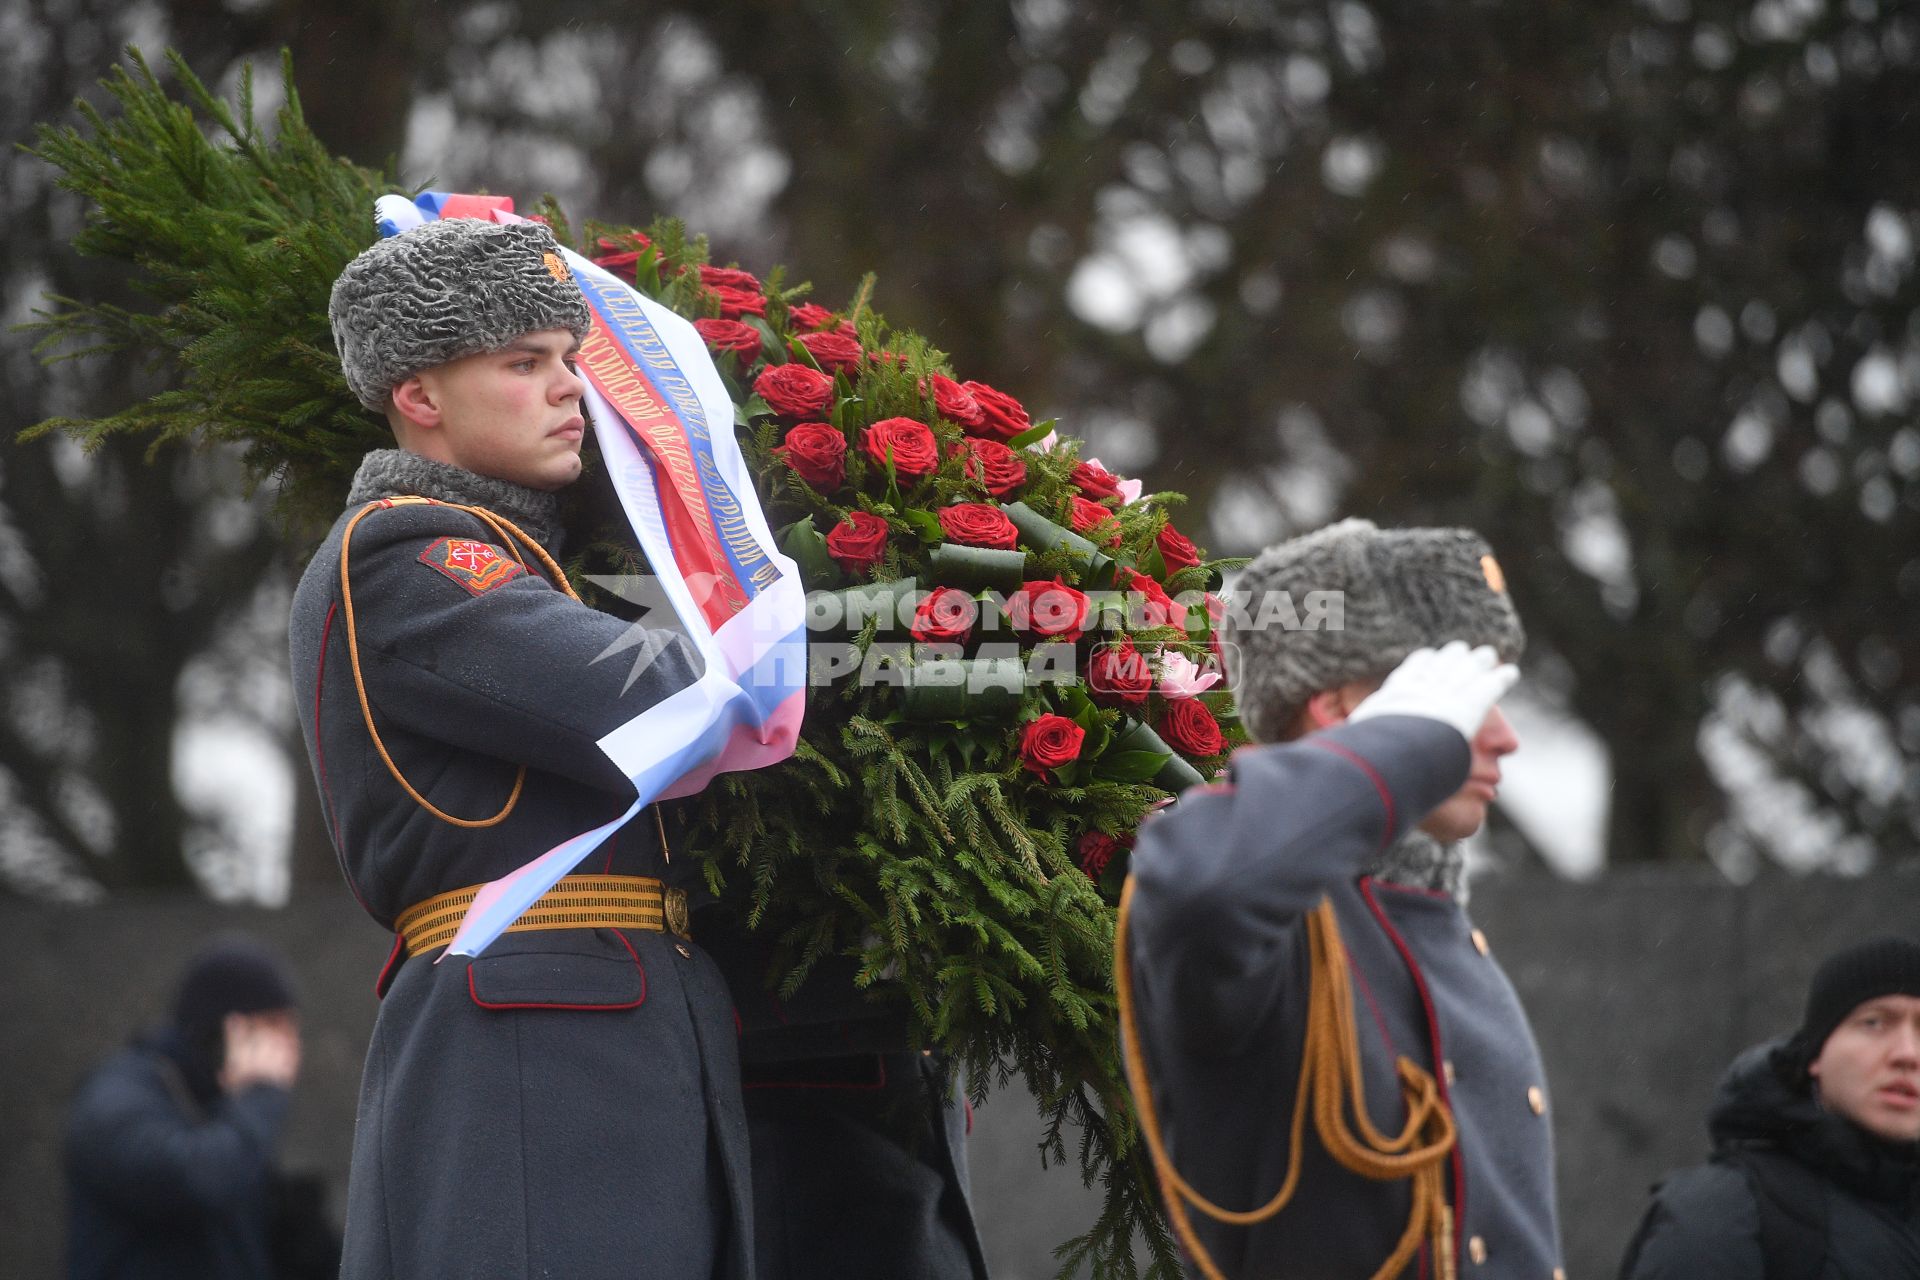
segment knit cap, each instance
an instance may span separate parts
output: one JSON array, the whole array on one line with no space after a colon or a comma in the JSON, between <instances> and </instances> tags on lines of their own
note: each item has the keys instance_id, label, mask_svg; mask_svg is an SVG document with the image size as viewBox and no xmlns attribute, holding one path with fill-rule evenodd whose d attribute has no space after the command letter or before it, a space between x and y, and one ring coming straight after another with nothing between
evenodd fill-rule
<instances>
[{"instance_id":1,"label":"knit cap","mask_svg":"<svg viewBox=\"0 0 1920 1280\"><path fill-rule=\"evenodd\" d=\"M1920 944L1898 936L1883 936L1835 953L1822 963L1812 979L1802 1023L1792 1042L1802 1068L1818 1057L1830 1035L1854 1010L1871 999L1894 994L1920 997Z\"/></svg>"},{"instance_id":2,"label":"knit cap","mask_svg":"<svg viewBox=\"0 0 1920 1280\"><path fill-rule=\"evenodd\" d=\"M1223 637L1231 645L1229 667L1243 723L1255 741L1279 741L1312 694L1351 682L1384 677L1412 651L1454 640L1493 647L1505 661L1516 661L1525 647L1525 635L1490 547L1476 532L1462 528L1381 529L1365 519L1348 519L1268 548L1249 565L1237 582ZM1338 607L1315 611L1312 593L1331 593ZM1288 608L1271 607L1282 592Z\"/></svg>"},{"instance_id":3,"label":"knit cap","mask_svg":"<svg viewBox=\"0 0 1920 1280\"><path fill-rule=\"evenodd\" d=\"M395 386L420 372L469 355L502 349L526 332L564 328L583 340L591 325L588 307L549 227L533 222L504 224L458 216L432 221L377 242L354 258L335 281L330 298L329 319L349 387L366 409L383 411Z\"/></svg>"},{"instance_id":4,"label":"knit cap","mask_svg":"<svg viewBox=\"0 0 1920 1280\"><path fill-rule=\"evenodd\" d=\"M171 1025L160 1033L162 1047L174 1058L190 1091L203 1104L210 1104L220 1093L218 1076L225 1056L225 1019L232 1014L258 1014L292 1009L299 1003L290 971L277 954L244 934L227 934L214 939L195 955L183 972L174 998Z\"/></svg>"},{"instance_id":5,"label":"knit cap","mask_svg":"<svg viewBox=\"0 0 1920 1280\"><path fill-rule=\"evenodd\" d=\"M254 1014L293 1008L299 1003L291 975L283 961L264 945L238 934L218 938L196 954L183 973L174 1003L174 1024L189 1030L221 1025L228 1014Z\"/></svg>"}]
</instances>

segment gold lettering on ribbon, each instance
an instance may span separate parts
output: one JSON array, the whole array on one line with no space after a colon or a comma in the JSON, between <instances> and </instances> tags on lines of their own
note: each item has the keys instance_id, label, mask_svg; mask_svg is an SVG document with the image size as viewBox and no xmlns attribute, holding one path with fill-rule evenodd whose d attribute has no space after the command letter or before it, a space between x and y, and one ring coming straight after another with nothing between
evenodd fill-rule
<instances>
[{"instance_id":1,"label":"gold lettering on ribbon","mask_svg":"<svg viewBox=\"0 0 1920 1280\"><path fill-rule=\"evenodd\" d=\"M719 532L742 565L755 564L750 575L755 585L763 588L778 580L778 571L765 556L746 521L743 509L718 471L717 464L710 454L702 454L699 461L702 471L713 482L708 489Z\"/></svg>"},{"instance_id":2,"label":"gold lettering on ribbon","mask_svg":"<svg viewBox=\"0 0 1920 1280\"><path fill-rule=\"evenodd\" d=\"M683 375L661 371L658 366L674 367L670 351L646 317L637 297L623 291L618 297L608 299L605 313L608 323L625 321L624 329L635 350L655 366L642 376L673 404L690 437L710 446L712 440L704 411L693 388ZM762 588L778 580L778 572L742 517L739 503L711 459L711 447L701 450L700 472L709 481L704 490L719 530L736 563L749 570L749 579Z\"/></svg>"},{"instance_id":3,"label":"gold lettering on ribbon","mask_svg":"<svg viewBox=\"0 0 1920 1280\"><path fill-rule=\"evenodd\" d=\"M692 450L675 429L673 412L660 398L646 374L634 365L606 329L606 321L597 315L578 357L604 396L619 409L652 454L684 510L690 498L701 499L700 472ZM727 561L716 535L715 522L699 518L700 512L687 510L693 530L706 547L708 560L718 569ZM715 586L728 616L738 613L747 603L736 582L727 573L718 573Z\"/></svg>"}]
</instances>

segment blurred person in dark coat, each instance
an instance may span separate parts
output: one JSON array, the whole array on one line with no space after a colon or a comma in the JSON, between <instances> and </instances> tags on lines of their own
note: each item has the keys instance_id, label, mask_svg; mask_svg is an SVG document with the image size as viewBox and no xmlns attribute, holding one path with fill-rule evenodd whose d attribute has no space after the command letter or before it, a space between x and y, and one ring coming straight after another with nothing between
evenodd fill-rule
<instances>
[{"instance_id":1,"label":"blurred person in dark coat","mask_svg":"<svg viewBox=\"0 0 1920 1280\"><path fill-rule=\"evenodd\" d=\"M69 1210L68 1276L73 1280L272 1280L275 1270L276 1152L300 1063L301 1043L295 991L281 960L255 942L232 937L215 942L194 957L179 984L169 1022L142 1035L99 1067L80 1087L69 1116L65 1147Z\"/></svg>"},{"instance_id":2,"label":"blurred person in dark coat","mask_svg":"<svg viewBox=\"0 0 1920 1280\"><path fill-rule=\"evenodd\" d=\"M1920 944L1889 936L1844 949L1824 961L1811 983L1802 1026L1794 1033L1753 1047L1737 1057L1720 1084L1707 1122L1715 1150L1711 1160L1662 1181L1622 1264L1622 1280L1920 1280Z\"/></svg>"},{"instance_id":3,"label":"blurred person in dark coat","mask_svg":"<svg viewBox=\"0 0 1920 1280\"><path fill-rule=\"evenodd\" d=\"M1544 1069L1525 1013L1485 938L1466 915L1463 840L1481 826L1517 737L1495 703L1513 681L1524 634L1488 545L1469 529L1383 529L1351 519L1268 549L1241 576L1225 631L1227 664L1244 724L1258 745L1236 753L1229 782L1190 789L1173 809L1141 825L1123 917L1136 1016L1127 1043L1144 1126L1162 1143L1162 1186L1186 1185L1168 1204L1199 1273L1247 1280L1286 1275L1341 1280L1386 1276L1563 1280Z\"/></svg>"}]
</instances>

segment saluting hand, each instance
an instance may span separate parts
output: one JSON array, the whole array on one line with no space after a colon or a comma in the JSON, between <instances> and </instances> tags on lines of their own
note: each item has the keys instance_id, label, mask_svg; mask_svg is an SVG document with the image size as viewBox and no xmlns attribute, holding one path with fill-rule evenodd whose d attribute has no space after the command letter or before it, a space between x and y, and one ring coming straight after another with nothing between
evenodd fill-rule
<instances>
[{"instance_id":1,"label":"saluting hand","mask_svg":"<svg viewBox=\"0 0 1920 1280\"><path fill-rule=\"evenodd\" d=\"M1455 640L1438 649L1415 649L1386 679L1380 688L1363 700L1348 717L1350 721L1391 714L1422 716L1449 724L1471 743L1494 705L1518 679L1518 669L1510 663L1502 663L1494 649L1486 645L1470 649L1465 642Z\"/></svg>"}]
</instances>

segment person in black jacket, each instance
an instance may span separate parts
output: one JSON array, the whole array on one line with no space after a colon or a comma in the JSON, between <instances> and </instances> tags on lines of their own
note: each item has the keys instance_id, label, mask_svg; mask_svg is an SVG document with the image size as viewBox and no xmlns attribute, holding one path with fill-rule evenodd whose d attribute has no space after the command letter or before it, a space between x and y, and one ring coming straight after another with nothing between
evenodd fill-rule
<instances>
[{"instance_id":1,"label":"person in black jacket","mask_svg":"<svg viewBox=\"0 0 1920 1280\"><path fill-rule=\"evenodd\" d=\"M1920 943L1884 937L1836 953L1815 974L1800 1031L1750 1049L1736 1059L1720 1085L1708 1122L1715 1150L1711 1161L1662 1181L1623 1262L1622 1280L1920 1280Z\"/></svg>"},{"instance_id":2,"label":"person in black jacket","mask_svg":"<svg viewBox=\"0 0 1920 1280\"><path fill-rule=\"evenodd\" d=\"M107 1060L83 1083L70 1110L65 1151L69 1204L69 1280L266 1280L274 1275L271 1236L274 1155L300 1062L300 1038L293 987L279 959L255 943L237 938L215 941L189 963L174 1001L171 1020Z\"/></svg>"}]
</instances>

